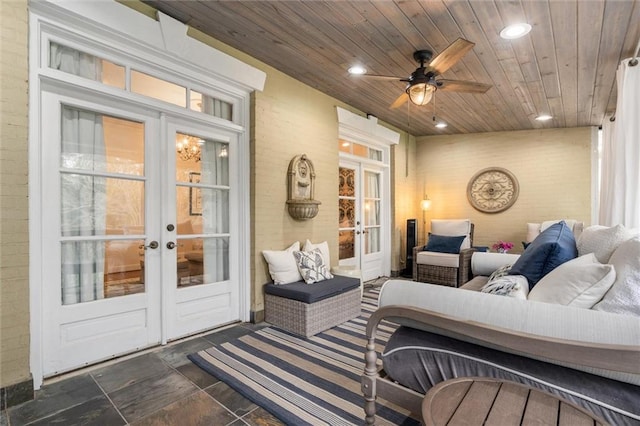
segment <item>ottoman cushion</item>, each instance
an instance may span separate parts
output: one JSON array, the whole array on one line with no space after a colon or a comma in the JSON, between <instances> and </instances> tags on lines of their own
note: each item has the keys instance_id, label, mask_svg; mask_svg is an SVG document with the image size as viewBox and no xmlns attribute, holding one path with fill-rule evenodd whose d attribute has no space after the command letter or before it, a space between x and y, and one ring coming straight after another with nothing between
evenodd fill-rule
<instances>
[{"instance_id":1,"label":"ottoman cushion","mask_svg":"<svg viewBox=\"0 0 640 426\"><path fill-rule=\"evenodd\" d=\"M312 284L307 284L303 281L299 281L294 283L280 285L270 284L265 285L265 293L310 304L347 292L360 286L360 279L356 278L336 275L331 279Z\"/></svg>"}]
</instances>

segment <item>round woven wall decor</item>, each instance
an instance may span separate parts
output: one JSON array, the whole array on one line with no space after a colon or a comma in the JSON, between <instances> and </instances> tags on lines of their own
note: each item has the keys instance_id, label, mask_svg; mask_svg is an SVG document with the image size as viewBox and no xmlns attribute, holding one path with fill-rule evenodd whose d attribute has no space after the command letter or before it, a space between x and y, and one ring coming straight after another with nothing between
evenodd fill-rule
<instances>
[{"instance_id":1,"label":"round woven wall decor","mask_svg":"<svg viewBox=\"0 0 640 426\"><path fill-rule=\"evenodd\" d=\"M517 199L519 194L519 185L515 176L509 171L503 168L492 167L481 170L474 175L469 182L467 188L467 196L470 203L475 209L485 213L497 213L505 210L511 207Z\"/></svg>"}]
</instances>

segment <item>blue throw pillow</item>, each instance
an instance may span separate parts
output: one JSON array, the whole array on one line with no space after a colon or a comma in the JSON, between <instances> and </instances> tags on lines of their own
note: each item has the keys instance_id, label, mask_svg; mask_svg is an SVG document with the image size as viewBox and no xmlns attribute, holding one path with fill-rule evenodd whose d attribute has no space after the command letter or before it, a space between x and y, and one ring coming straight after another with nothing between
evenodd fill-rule
<instances>
[{"instance_id":1,"label":"blue throw pillow","mask_svg":"<svg viewBox=\"0 0 640 426\"><path fill-rule=\"evenodd\" d=\"M510 275L523 275L528 279L530 290L543 277L561 264L577 257L577 251L575 238L571 230L564 221L562 221L551 226L535 238L518 259L511 268Z\"/></svg>"},{"instance_id":2,"label":"blue throw pillow","mask_svg":"<svg viewBox=\"0 0 640 426\"><path fill-rule=\"evenodd\" d=\"M429 237L427 245L424 248L425 251L438 252L444 253L457 254L460 252L460 248L466 236L445 236L434 234L429 233Z\"/></svg>"}]
</instances>

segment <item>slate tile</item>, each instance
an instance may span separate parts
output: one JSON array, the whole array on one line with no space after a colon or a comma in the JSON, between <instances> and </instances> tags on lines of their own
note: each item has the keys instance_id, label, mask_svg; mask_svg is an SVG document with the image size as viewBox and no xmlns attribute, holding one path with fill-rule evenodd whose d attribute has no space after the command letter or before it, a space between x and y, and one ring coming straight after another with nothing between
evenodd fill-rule
<instances>
[{"instance_id":1,"label":"slate tile","mask_svg":"<svg viewBox=\"0 0 640 426\"><path fill-rule=\"evenodd\" d=\"M164 348L160 351L156 352L157 356L159 357L172 367L176 368L183 365L190 364L191 362L187 357L189 354L210 348L213 345L208 341L200 337L201 338L192 339Z\"/></svg>"},{"instance_id":2,"label":"slate tile","mask_svg":"<svg viewBox=\"0 0 640 426\"><path fill-rule=\"evenodd\" d=\"M279 420L267 411L261 407L259 407L248 414L242 417L245 422L252 426L285 426L285 424Z\"/></svg>"},{"instance_id":3,"label":"slate tile","mask_svg":"<svg viewBox=\"0 0 640 426\"><path fill-rule=\"evenodd\" d=\"M134 358L122 361L94 371L91 374L104 390L108 394L119 389L144 380L150 377L156 376L160 374L167 374L172 370L167 364L154 353L149 353Z\"/></svg>"},{"instance_id":4,"label":"slate tile","mask_svg":"<svg viewBox=\"0 0 640 426\"><path fill-rule=\"evenodd\" d=\"M59 412L51 416L38 420L29 426L42 426L57 425L70 426L81 425L86 426L90 425L101 426L105 425L114 426L125 425L126 422L107 398L103 395L68 409Z\"/></svg>"},{"instance_id":5,"label":"slate tile","mask_svg":"<svg viewBox=\"0 0 640 426\"><path fill-rule=\"evenodd\" d=\"M190 363L179 367L176 369L195 384L202 389L206 388L220 381L219 379L211 375L193 363Z\"/></svg>"},{"instance_id":6,"label":"slate tile","mask_svg":"<svg viewBox=\"0 0 640 426\"><path fill-rule=\"evenodd\" d=\"M42 386L40 390L36 391L34 399L19 405L11 407L7 410L10 425L23 425L44 417L50 416L60 411L83 403L104 393L89 374L84 374Z\"/></svg>"},{"instance_id":7,"label":"slate tile","mask_svg":"<svg viewBox=\"0 0 640 426\"><path fill-rule=\"evenodd\" d=\"M201 337L214 344L220 344L243 336L252 333L253 331L245 327L239 325L223 330L214 332Z\"/></svg>"},{"instance_id":8,"label":"slate tile","mask_svg":"<svg viewBox=\"0 0 640 426\"><path fill-rule=\"evenodd\" d=\"M241 419L239 419L227 426L247 426L248 424Z\"/></svg>"},{"instance_id":9,"label":"slate tile","mask_svg":"<svg viewBox=\"0 0 640 426\"><path fill-rule=\"evenodd\" d=\"M0 426L8 426L8 417L5 410L1 410L3 411L0 411Z\"/></svg>"},{"instance_id":10,"label":"slate tile","mask_svg":"<svg viewBox=\"0 0 640 426\"><path fill-rule=\"evenodd\" d=\"M136 421L172 403L198 391L198 387L177 372L171 371L169 374L165 373L151 377L120 389L108 394L112 401L128 422Z\"/></svg>"},{"instance_id":11,"label":"slate tile","mask_svg":"<svg viewBox=\"0 0 640 426\"><path fill-rule=\"evenodd\" d=\"M256 405L223 382L220 382L206 389L206 392L231 411L239 416L242 416L258 407Z\"/></svg>"},{"instance_id":12,"label":"slate tile","mask_svg":"<svg viewBox=\"0 0 640 426\"><path fill-rule=\"evenodd\" d=\"M131 426L153 426L176 425L204 426L215 425L225 425L231 423L238 418L223 407L204 392L200 391L165 407L141 419L131 423Z\"/></svg>"}]
</instances>

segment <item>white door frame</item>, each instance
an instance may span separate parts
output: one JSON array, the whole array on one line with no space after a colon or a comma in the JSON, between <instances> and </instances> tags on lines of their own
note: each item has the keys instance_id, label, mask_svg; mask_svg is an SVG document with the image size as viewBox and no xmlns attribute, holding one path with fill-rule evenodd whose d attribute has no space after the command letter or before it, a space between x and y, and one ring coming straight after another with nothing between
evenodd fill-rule
<instances>
[{"instance_id":1,"label":"white door frame","mask_svg":"<svg viewBox=\"0 0 640 426\"><path fill-rule=\"evenodd\" d=\"M30 366L35 389L39 389L43 381L43 322L49 320L42 315L45 254L41 250L43 239L42 184L41 127L41 87L44 83L72 87L74 91L100 94L113 101L130 101L157 111L167 111L207 123L214 122L237 133L239 138L238 153L240 161L239 188L247 188L239 198L239 249L240 316L243 321L248 320L250 308L250 274L249 255L250 249L249 172L249 141L250 93L255 90L262 90L266 79L265 73L187 36L187 26L159 12L157 21L114 1L86 2L63 2L42 0L30 2L29 105L29 241L30 323ZM203 92L217 92L220 98L233 103L233 123L149 98L61 72L48 67L49 40L61 41L88 53L145 72L176 82L187 81Z\"/></svg>"},{"instance_id":2,"label":"white door frame","mask_svg":"<svg viewBox=\"0 0 640 426\"><path fill-rule=\"evenodd\" d=\"M389 276L391 268L391 234L392 230L391 213L391 175L390 164L391 158L390 147L399 143L400 134L396 132L378 124L377 118L373 116L363 117L337 106L337 111L339 127L339 138L365 145L382 151L382 161L371 160L340 152L340 158L346 160L359 163L365 166L369 164L374 167L382 167L382 174L381 191L384 195L381 208L382 222L381 244L382 264L382 274Z\"/></svg>"}]
</instances>

